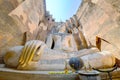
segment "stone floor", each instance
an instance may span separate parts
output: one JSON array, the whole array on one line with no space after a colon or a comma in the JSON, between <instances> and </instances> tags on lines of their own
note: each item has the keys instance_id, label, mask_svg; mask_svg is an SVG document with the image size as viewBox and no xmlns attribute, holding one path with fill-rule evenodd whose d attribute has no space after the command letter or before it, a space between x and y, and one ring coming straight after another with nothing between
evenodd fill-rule
<instances>
[{"instance_id":1,"label":"stone floor","mask_svg":"<svg viewBox=\"0 0 120 80\"><path fill-rule=\"evenodd\" d=\"M4 68L1 64L0 69L0 80L79 80L78 75L77 73L67 74L48 74L52 71L24 71L16 70L8 68ZM120 80L120 69L119 69L115 70L115 71L111 73L112 75L113 80ZM102 79L103 80L109 80L108 77L107 73L100 73L100 75Z\"/></svg>"},{"instance_id":2,"label":"stone floor","mask_svg":"<svg viewBox=\"0 0 120 80\"><path fill-rule=\"evenodd\" d=\"M78 77L75 76L78 74L49 74L50 72L54 72L52 71L22 71L6 68L0 68L0 80L74 80Z\"/></svg>"}]
</instances>

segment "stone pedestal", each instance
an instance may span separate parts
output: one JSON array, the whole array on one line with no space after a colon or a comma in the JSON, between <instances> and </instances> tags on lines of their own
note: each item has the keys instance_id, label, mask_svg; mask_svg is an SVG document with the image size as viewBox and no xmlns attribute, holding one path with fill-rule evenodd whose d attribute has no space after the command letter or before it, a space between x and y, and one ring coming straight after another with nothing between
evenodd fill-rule
<instances>
[{"instance_id":1,"label":"stone pedestal","mask_svg":"<svg viewBox=\"0 0 120 80\"><path fill-rule=\"evenodd\" d=\"M99 77L99 72L93 70L91 71L80 71L79 72L78 71L79 75L80 80L101 80L100 75Z\"/></svg>"},{"instance_id":2,"label":"stone pedestal","mask_svg":"<svg viewBox=\"0 0 120 80\"><path fill-rule=\"evenodd\" d=\"M10 68L0 67L0 80L76 80L76 75L78 74L48 74L51 72L55 72L53 71L29 71L17 70ZM58 73L62 72L64 71L54 71Z\"/></svg>"}]
</instances>

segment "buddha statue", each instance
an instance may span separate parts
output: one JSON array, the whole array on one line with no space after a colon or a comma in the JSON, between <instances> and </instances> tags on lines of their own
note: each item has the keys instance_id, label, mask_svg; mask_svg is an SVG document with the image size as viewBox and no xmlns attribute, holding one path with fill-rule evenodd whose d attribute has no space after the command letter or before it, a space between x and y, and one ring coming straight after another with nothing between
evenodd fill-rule
<instances>
[{"instance_id":1,"label":"buddha statue","mask_svg":"<svg viewBox=\"0 0 120 80\"><path fill-rule=\"evenodd\" d=\"M4 61L7 67L10 67L22 70L64 70L66 67L67 65L67 69L70 70L71 68L69 65L69 63L66 65L66 60L70 60L72 57L76 57L81 61L79 62L84 62L79 64L82 64L79 66L85 66L88 70L90 65L95 68L108 68L114 66L116 62L115 61L115 57L110 52L106 51L101 51L101 52L96 48L95 47L91 48L86 48L79 50L77 49L75 41L73 37L73 34L67 33L65 26L63 26L58 28L58 32L56 33L50 33L48 37L47 38L46 43L43 42L39 40L31 40L26 42L24 46L16 46L9 49L4 57ZM83 69L83 67L80 67L80 69Z\"/></svg>"}]
</instances>

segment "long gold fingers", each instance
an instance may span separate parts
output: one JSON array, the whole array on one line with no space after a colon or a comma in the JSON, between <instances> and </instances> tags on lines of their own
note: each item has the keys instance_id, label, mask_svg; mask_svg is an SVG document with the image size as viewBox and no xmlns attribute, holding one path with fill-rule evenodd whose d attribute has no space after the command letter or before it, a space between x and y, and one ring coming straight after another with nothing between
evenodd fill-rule
<instances>
[{"instance_id":1,"label":"long gold fingers","mask_svg":"<svg viewBox=\"0 0 120 80\"><path fill-rule=\"evenodd\" d=\"M30 63L28 62L31 62L33 58L35 53L36 53L38 49L38 48L44 43L38 40L31 40L33 41L28 41L25 45L19 59L18 69L19 69L26 66L28 64Z\"/></svg>"},{"instance_id":2,"label":"long gold fingers","mask_svg":"<svg viewBox=\"0 0 120 80\"><path fill-rule=\"evenodd\" d=\"M43 43L39 41L36 41L33 48L32 47L28 55L28 56L25 61L23 65L23 67L28 64L29 64L30 61L32 61L34 55L38 48L39 47L41 47L39 46Z\"/></svg>"},{"instance_id":3,"label":"long gold fingers","mask_svg":"<svg viewBox=\"0 0 120 80\"><path fill-rule=\"evenodd\" d=\"M26 54L24 59L23 62L21 62L23 68L28 62L27 63L28 59L28 58L32 56L30 56L31 54L31 53L34 49L36 42L34 41L30 41L33 42L29 45L28 49L29 50L24 53Z\"/></svg>"}]
</instances>

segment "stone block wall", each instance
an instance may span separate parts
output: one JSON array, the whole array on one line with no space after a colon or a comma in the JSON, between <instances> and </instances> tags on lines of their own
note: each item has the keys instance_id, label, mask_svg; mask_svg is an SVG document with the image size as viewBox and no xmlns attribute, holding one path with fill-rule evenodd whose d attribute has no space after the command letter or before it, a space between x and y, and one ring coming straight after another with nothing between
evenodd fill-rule
<instances>
[{"instance_id":1,"label":"stone block wall","mask_svg":"<svg viewBox=\"0 0 120 80\"><path fill-rule=\"evenodd\" d=\"M120 36L119 38L120 32L120 9L119 5L120 1L118 0L90 0L92 1L88 0L84 0L78 10L76 14L79 21L83 27L83 29L82 29L86 37L92 44L92 45L96 45L96 36L98 36L110 42L112 44L105 43L107 42L102 41L102 50L108 50L112 51L114 50L116 51L115 53L120 60L120 56L118 55L117 55L120 51L119 52L120 46Z\"/></svg>"},{"instance_id":2,"label":"stone block wall","mask_svg":"<svg viewBox=\"0 0 120 80\"><path fill-rule=\"evenodd\" d=\"M45 36L47 35L47 31L48 25L49 24L46 16L45 0L26 0L22 3L15 9L11 12L9 14L13 19L17 20L22 23L23 23L23 25L28 29L26 30L22 28L22 27L20 28L24 30L24 32L27 32L28 36L27 35L27 40L36 39L38 39L38 32L40 36L40 39L43 41L45 41L45 38L47 37L41 38L41 36Z\"/></svg>"},{"instance_id":3,"label":"stone block wall","mask_svg":"<svg viewBox=\"0 0 120 80\"><path fill-rule=\"evenodd\" d=\"M8 0L0 0L0 62L2 62L2 59L3 55L8 48L16 45L22 45L24 40L23 41L24 37L23 39L24 36L22 30L19 28L24 26L23 25L22 23L18 23L9 16L8 15L14 8L15 10L15 7L12 2L11 2ZM17 4L17 2L15 2L15 0L13 2Z\"/></svg>"}]
</instances>

